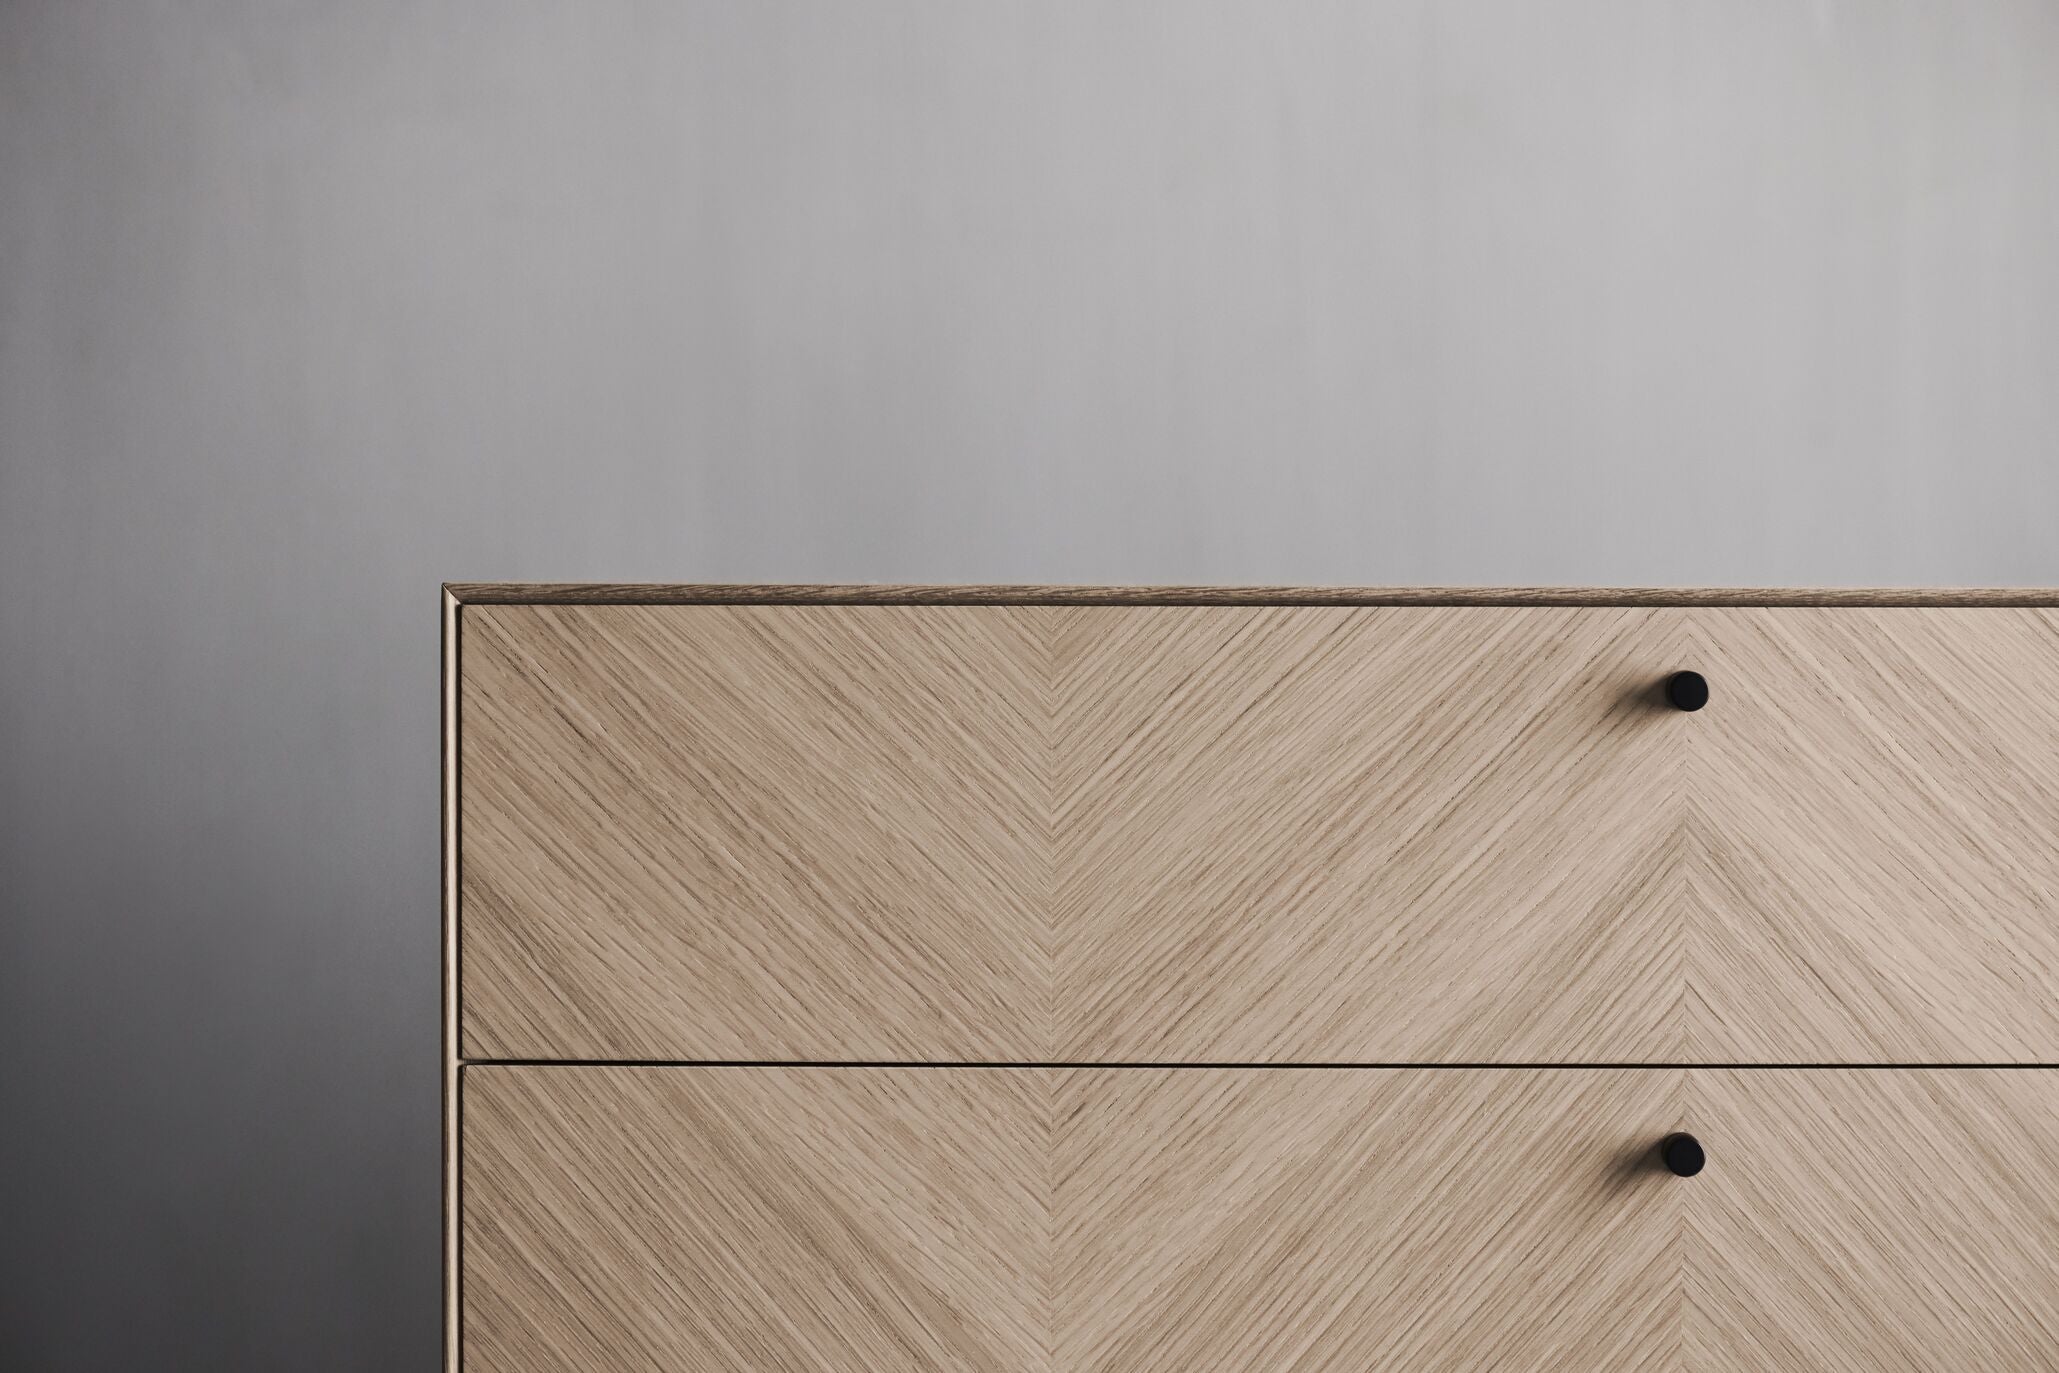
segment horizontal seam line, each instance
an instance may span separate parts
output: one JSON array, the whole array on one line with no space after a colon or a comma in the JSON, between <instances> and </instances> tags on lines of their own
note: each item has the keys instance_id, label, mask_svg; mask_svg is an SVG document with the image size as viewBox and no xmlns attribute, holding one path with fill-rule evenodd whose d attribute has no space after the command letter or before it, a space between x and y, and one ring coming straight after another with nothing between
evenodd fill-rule
<instances>
[{"instance_id":1,"label":"horizontal seam line","mask_svg":"<svg viewBox=\"0 0 2059 1373\"><path fill-rule=\"evenodd\" d=\"M1519 599L1477 598L1404 599L1396 598L1268 599L1159 599L1097 598L1093 600L1038 598L814 598L690 599L652 598L630 599L534 596L512 597L478 596L458 602L467 606L614 606L637 607L698 606L764 606L1026 608L1091 607L1136 608L1513 608L1912 609L2046 609L2059 607L2059 600L2044 598L2012 598L1977 601L1887 598L1863 601L1746 599L1676 600L1671 599L1601 600L1549 597Z\"/></svg>"}]
</instances>

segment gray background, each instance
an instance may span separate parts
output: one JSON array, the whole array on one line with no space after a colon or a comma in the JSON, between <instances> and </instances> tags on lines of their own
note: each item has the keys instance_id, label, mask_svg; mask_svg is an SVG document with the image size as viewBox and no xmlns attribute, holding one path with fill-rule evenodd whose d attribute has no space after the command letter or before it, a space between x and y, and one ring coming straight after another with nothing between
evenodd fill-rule
<instances>
[{"instance_id":1,"label":"gray background","mask_svg":"<svg viewBox=\"0 0 2059 1373\"><path fill-rule=\"evenodd\" d=\"M0 1188L0 1367L43 1369L431 1369L438 1354L437 583L444 578L1659 583L2059 583L2059 7L2049 3L1238 0L162 4L0 1L0 891Z\"/></svg>"}]
</instances>

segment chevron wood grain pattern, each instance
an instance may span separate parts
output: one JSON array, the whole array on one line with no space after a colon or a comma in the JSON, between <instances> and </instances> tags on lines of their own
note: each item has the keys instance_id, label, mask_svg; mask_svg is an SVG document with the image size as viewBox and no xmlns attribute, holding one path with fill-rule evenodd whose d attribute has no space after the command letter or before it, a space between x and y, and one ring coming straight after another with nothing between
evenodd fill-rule
<instances>
[{"instance_id":1,"label":"chevron wood grain pattern","mask_svg":"<svg viewBox=\"0 0 2059 1373\"><path fill-rule=\"evenodd\" d=\"M1045 1080L1033 1071L985 1070L518 1068L465 1068L463 1367L466 1373L776 1370L1042 1370L1050 1366L1050 1102Z\"/></svg>"},{"instance_id":2,"label":"chevron wood grain pattern","mask_svg":"<svg viewBox=\"0 0 2059 1373\"><path fill-rule=\"evenodd\" d=\"M1182 1373L1196 1368L1354 1373L1361 1370L1664 1369L1680 1367L1682 1188L1650 1166L1653 1143L1685 1119L1680 1071L1562 1070L1075 1069L1053 1072L1056 1367L1087 1373Z\"/></svg>"},{"instance_id":3,"label":"chevron wood grain pattern","mask_svg":"<svg viewBox=\"0 0 2059 1373\"><path fill-rule=\"evenodd\" d=\"M1687 650L1714 675L1714 699L1695 719L1689 790L1675 804L1685 851L1680 888L1689 937L1692 1061L2058 1062L2059 1055L2059 680L2059 614L2042 610L1733 609L1694 612Z\"/></svg>"},{"instance_id":4,"label":"chevron wood grain pattern","mask_svg":"<svg viewBox=\"0 0 2059 1373\"><path fill-rule=\"evenodd\" d=\"M1708 1370L2050 1369L2059 1358L2059 1216L2046 1177L2059 1140L2059 1088L2049 1070L683 1068L474 1066L466 1068L465 1368L477 1373L651 1369L1160 1370ZM1682 1180L1653 1166L1652 1143L1674 1128L1694 1129L1710 1149L1705 1172Z\"/></svg>"},{"instance_id":5,"label":"chevron wood grain pattern","mask_svg":"<svg viewBox=\"0 0 2059 1373\"><path fill-rule=\"evenodd\" d=\"M468 1057L972 1059L1045 1059L1051 975L1048 610L973 612L940 608L466 608L463 636L461 997Z\"/></svg>"},{"instance_id":6,"label":"chevron wood grain pattern","mask_svg":"<svg viewBox=\"0 0 2059 1373\"><path fill-rule=\"evenodd\" d=\"M462 997L468 1057L1052 1061L1330 1059L1677 1054L1665 821L1683 729L1648 701L1649 663L1666 663L1678 612L1574 609L722 607L465 608Z\"/></svg>"},{"instance_id":7,"label":"chevron wood grain pattern","mask_svg":"<svg viewBox=\"0 0 2059 1373\"><path fill-rule=\"evenodd\" d=\"M1624 609L1181 609L1076 610L1060 625L1055 915L1058 995L1053 1058L1065 1061L1313 1061L1678 1059L1685 1044L1673 1010L1681 975L1670 798L1681 789L1689 720L1650 701L1653 666L1677 658L1680 611Z\"/></svg>"},{"instance_id":8,"label":"chevron wood grain pattern","mask_svg":"<svg viewBox=\"0 0 2059 1373\"><path fill-rule=\"evenodd\" d=\"M460 1035L467 1058L1007 1062L2050 1062L2059 1046L2059 847L2059 621L2045 609L1683 606L464 605L462 611ZM1689 716L1656 699L1665 674L1691 664L1712 678L1713 704Z\"/></svg>"},{"instance_id":9,"label":"chevron wood grain pattern","mask_svg":"<svg viewBox=\"0 0 2059 1373\"><path fill-rule=\"evenodd\" d=\"M2059 1367L2059 1199L2051 1185L2052 1160L2059 1157L2059 1074L2051 1070L1744 1070L1689 1073L1688 1119L1708 1150L1708 1168L1689 1181L1682 1249L1683 1367L1698 1369L1808 1369L1826 1373L1924 1373L1945 1368L2022 1373Z\"/></svg>"}]
</instances>

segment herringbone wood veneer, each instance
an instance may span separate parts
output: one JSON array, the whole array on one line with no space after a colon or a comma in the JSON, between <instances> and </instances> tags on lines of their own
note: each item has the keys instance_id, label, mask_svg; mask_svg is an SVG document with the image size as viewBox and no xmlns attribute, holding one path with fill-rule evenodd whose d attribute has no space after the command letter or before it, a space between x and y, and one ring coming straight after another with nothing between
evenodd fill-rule
<instances>
[{"instance_id":1,"label":"herringbone wood veneer","mask_svg":"<svg viewBox=\"0 0 2059 1373\"><path fill-rule=\"evenodd\" d=\"M2059 1368L2059 1195L2052 1186L2053 1161L2059 1158L2059 1070L1753 1070L1688 1072L1687 1121L1708 1149L1709 1167L1693 1179L1684 1210L1682 1368L1712 1370L1810 1370L1814 1373L1937 1373L1938 1369L2014 1373Z\"/></svg>"},{"instance_id":2,"label":"herringbone wood veneer","mask_svg":"<svg viewBox=\"0 0 2059 1373\"><path fill-rule=\"evenodd\" d=\"M465 1069L465 1366L476 1373L669 1369L1120 1370L1685 1370L2050 1369L2059 1359L2059 1216L2046 1175L2059 1146L2059 1094L2048 1070L656 1068L475 1066ZM1653 1167L1652 1142L1683 1126L1701 1134L1711 1163L1684 1180Z\"/></svg>"},{"instance_id":3,"label":"herringbone wood veneer","mask_svg":"<svg viewBox=\"0 0 2059 1373\"><path fill-rule=\"evenodd\" d=\"M467 1057L901 1058L1032 1059L1046 1057L1051 978L1048 643L1040 612L795 607L579 610L468 608L463 627L461 989Z\"/></svg>"},{"instance_id":4,"label":"herringbone wood veneer","mask_svg":"<svg viewBox=\"0 0 2059 1373\"><path fill-rule=\"evenodd\" d=\"M1704 1061L2059 1062L2059 612L2044 610L1789 609L1697 610L1690 617L1692 653L1710 666L1719 695L1697 719L1687 794L1678 807L1695 848L1683 871L1690 923L1691 1058Z\"/></svg>"},{"instance_id":5,"label":"herringbone wood veneer","mask_svg":"<svg viewBox=\"0 0 2059 1373\"><path fill-rule=\"evenodd\" d=\"M2059 618L2034 608L471 605L461 609L461 1031L467 1058L1071 1062L2051 1062L2059 1045ZM1692 716L1665 707L1656 686L1685 665L1711 677L1713 703Z\"/></svg>"},{"instance_id":6,"label":"herringbone wood veneer","mask_svg":"<svg viewBox=\"0 0 2059 1373\"><path fill-rule=\"evenodd\" d=\"M1042 1076L1011 1070L472 1068L464 1069L463 1340L465 1373L604 1373L622 1371L1047 1369L1050 1365L1050 1095Z\"/></svg>"}]
</instances>

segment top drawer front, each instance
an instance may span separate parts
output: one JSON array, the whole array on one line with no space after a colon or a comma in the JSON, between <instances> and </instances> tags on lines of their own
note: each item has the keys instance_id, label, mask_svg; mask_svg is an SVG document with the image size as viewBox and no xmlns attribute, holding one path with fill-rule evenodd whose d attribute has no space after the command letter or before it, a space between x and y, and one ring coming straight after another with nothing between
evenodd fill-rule
<instances>
[{"instance_id":1,"label":"top drawer front","mask_svg":"<svg viewBox=\"0 0 2059 1373\"><path fill-rule=\"evenodd\" d=\"M2041 610L1388 607L844 606L469 606L460 613L460 972L463 1051L471 1058L1030 1062L2051 1061L2059 1035L2049 978L2058 967L2059 626ZM1714 700L1696 715L1670 709L1655 686L1690 665L1710 677Z\"/></svg>"}]
</instances>

